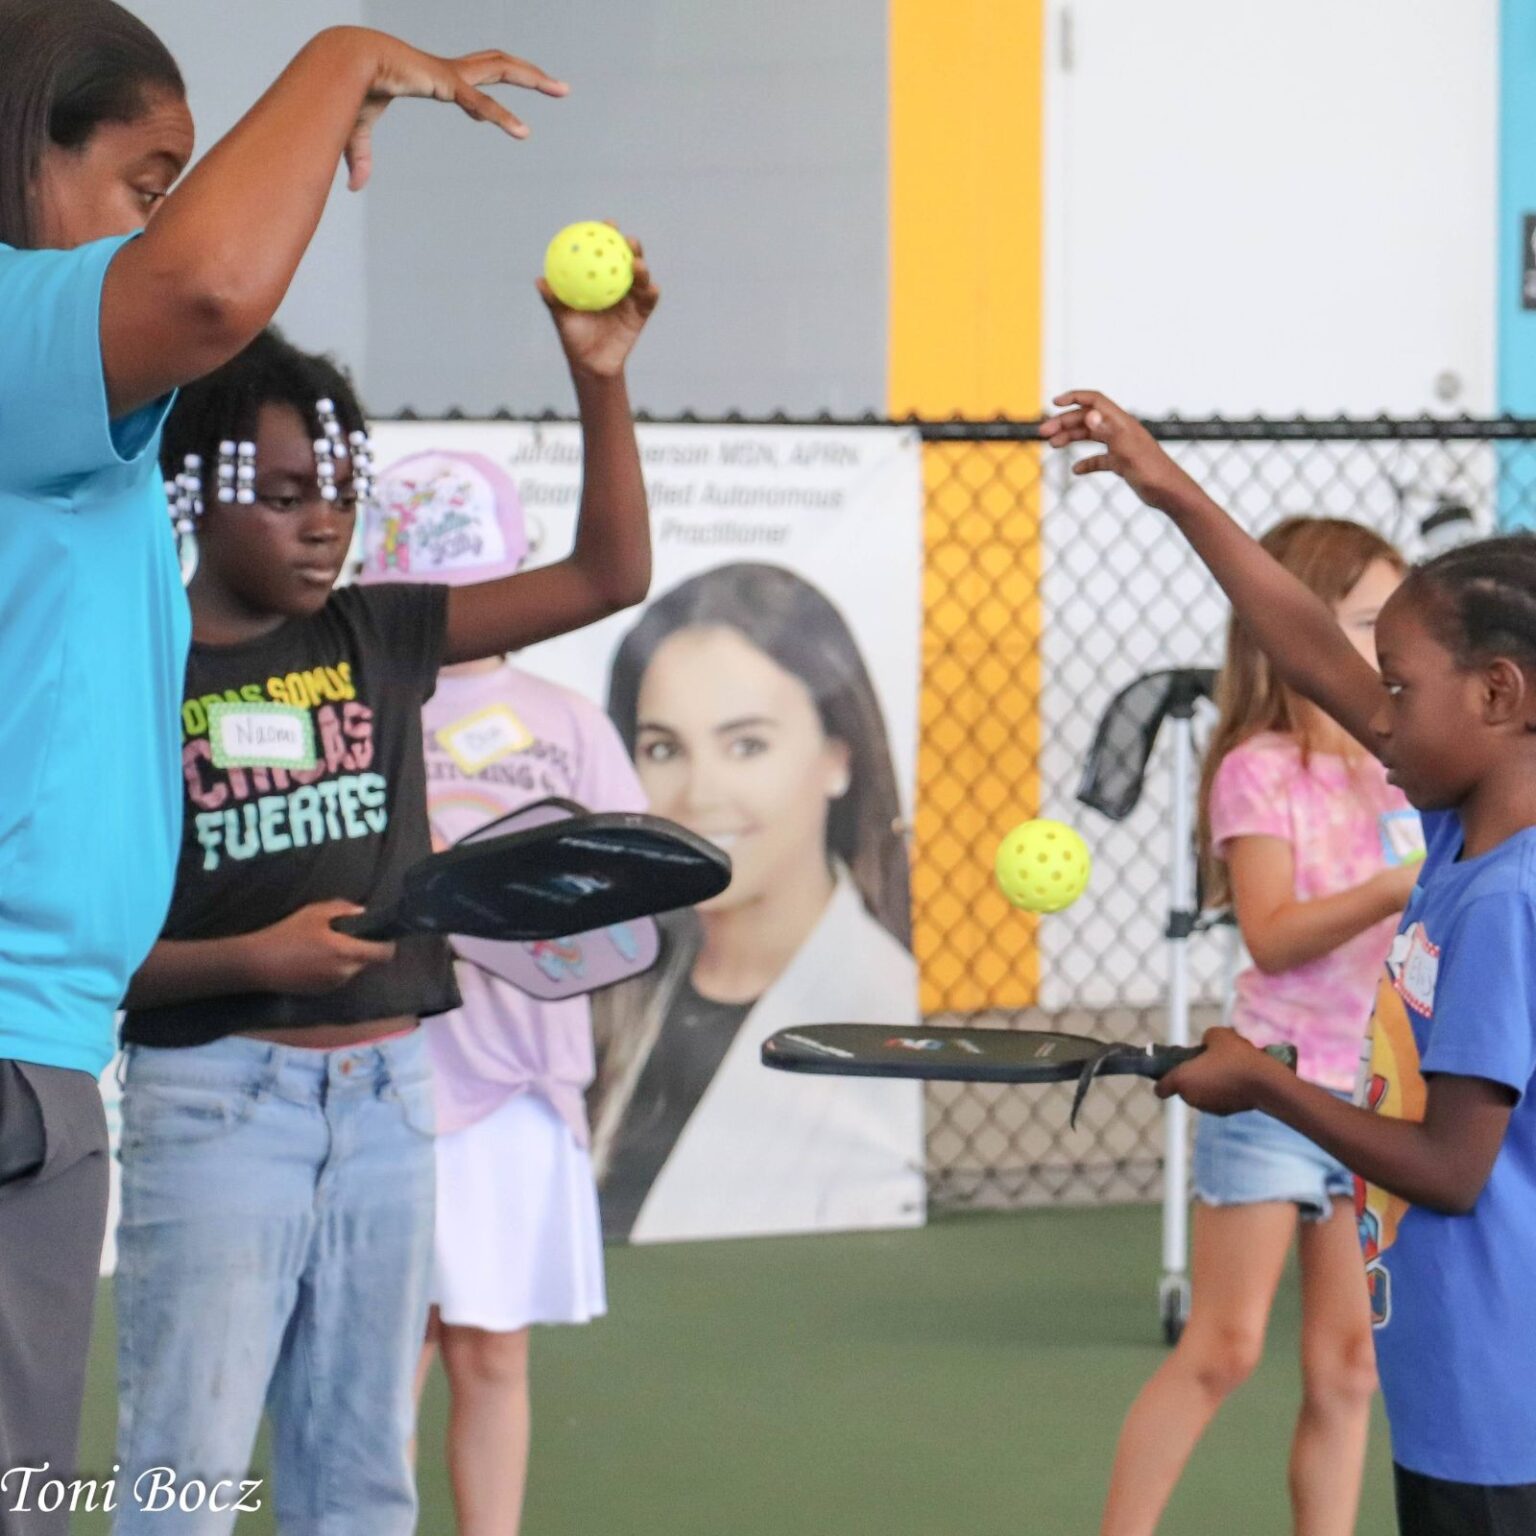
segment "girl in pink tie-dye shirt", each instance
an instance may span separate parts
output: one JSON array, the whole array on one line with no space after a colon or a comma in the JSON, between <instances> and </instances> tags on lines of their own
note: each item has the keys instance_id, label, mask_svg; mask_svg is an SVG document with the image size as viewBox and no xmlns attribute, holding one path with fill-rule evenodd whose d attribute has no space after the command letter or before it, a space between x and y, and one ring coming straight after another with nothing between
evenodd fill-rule
<instances>
[{"instance_id":1,"label":"girl in pink tie-dye shirt","mask_svg":"<svg viewBox=\"0 0 1536 1536\"><path fill-rule=\"evenodd\" d=\"M1257 1044L1294 1043L1302 1075L1345 1096L1351 1090L1378 980L1399 914L1413 886L1422 845L1416 815L1372 758L1320 711L1282 686L1247 633L1233 623L1219 692L1220 718L1207 756L1199 825L1210 900L1233 908L1253 964L1238 980L1231 1025ZM1254 1112L1200 1121L1196 1137L1192 1310L1179 1345L1140 1394L1123 1428L1101 1532L1106 1536L1145 1536L1153 1530L1188 1457L1227 1393L1247 1377L1261 1354L1269 1313L1292 1240L1300 1237L1303 1395L1289 1466L1294 1528L1298 1536L1345 1536L1354 1530L1374 1379L1371 1317L1352 1211L1352 1178L1338 1161L1275 1119ZM1274 528L1261 543L1273 557L1333 606L1342 627L1374 667L1374 617L1403 577L1404 563L1392 547L1366 528L1340 520L1293 518Z\"/></svg>"}]
</instances>

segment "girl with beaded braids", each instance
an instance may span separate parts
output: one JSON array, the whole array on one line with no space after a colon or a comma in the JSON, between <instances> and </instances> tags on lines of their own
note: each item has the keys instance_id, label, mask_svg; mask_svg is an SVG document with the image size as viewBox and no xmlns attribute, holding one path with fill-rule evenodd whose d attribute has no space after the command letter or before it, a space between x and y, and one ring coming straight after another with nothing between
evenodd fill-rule
<instances>
[{"instance_id":1,"label":"girl with beaded braids","mask_svg":"<svg viewBox=\"0 0 1536 1536\"><path fill-rule=\"evenodd\" d=\"M273 1426L276 1519L283 1530L406 1536L416 1525L411 1442L414 1371L427 1325L435 1193L432 1083L419 1019L458 1007L451 955L438 937L376 944L337 933L332 920L397 898L405 871L430 852L421 715L442 667L494 657L592 622L643 599L650 577L649 517L625 381L625 362L659 296L636 243L635 286L621 303L596 315L567 309L540 283L572 375L584 437L583 489L574 546L565 560L472 585L394 581L336 589L372 471L361 408L341 371L268 332L182 396L166 427L162 464L199 542L189 594L193 636L180 712L184 829L168 920L125 1000L121 1214L117 1280L120 1463L124 1488L161 1466L208 1489L240 1487L265 1405ZM493 536L449 496L390 504L409 528L395 565L418 579L445 550ZM234 1523L233 1499L192 1512L123 1501L117 1532L223 1532Z\"/></svg>"},{"instance_id":2,"label":"girl with beaded braids","mask_svg":"<svg viewBox=\"0 0 1536 1536\"><path fill-rule=\"evenodd\" d=\"M1405 1536L1483 1536L1536 1529L1536 1310L1529 1297L1536 1261L1536 1015L1536 538L1522 533L1457 548L1414 569L1381 610L1375 630L1380 675L1357 652L1326 605L1268 556L1170 459L1145 428L1101 394L1075 391L1056 400L1066 410L1041 430L1051 445L1097 444L1074 473L1114 472L1184 535L1227 592L1237 615L1287 685L1319 706L1376 756L1422 815L1428 853L1385 965L1353 1106L1293 1076L1229 1029L1209 1030L1205 1054L1166 1077L1157 1089L1219 1116L1259 1108L1307 1136L1353 1170L1380 1375L1392 1434L1399 1527Z\"/></svg>"}]
</instances>

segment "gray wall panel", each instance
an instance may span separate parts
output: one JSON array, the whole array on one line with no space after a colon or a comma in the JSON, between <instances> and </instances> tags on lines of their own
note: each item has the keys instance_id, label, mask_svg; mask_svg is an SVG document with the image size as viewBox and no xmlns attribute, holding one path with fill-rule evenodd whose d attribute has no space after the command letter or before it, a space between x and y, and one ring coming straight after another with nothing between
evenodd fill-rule
<instances>
[{"instance_id":1,"label":"gray wall panel","mask_svg":"<svg viewBox=\"0 0 1536 1536\"><path fill-rule=\"evenodd\" d=\"M569 409L571 392L546 318L530 286L550 234L573 218L611 217L644 237L666 296L632 375L637 404L658 411L875 409L884 405L887 281L885 0L785 0L771 8L706 0L578 0L515 9L498 0L457 0L427 9L417 0L368 0L369 21L441 52L500 44L572 79L566 102L522 100L535 137L514 145L438 109L408 107L384 127L377 180L368 205L370 343L364 376L374 409Z\"/></svg>"},{"instance_id":2,"label":"gray wall panel","mask_svg":"<svg viewBox=\"0 0 1536 1536\"><path fill-rule=\"evenodd\" d=\"M278 319L301 344L334 350L354 368L375 411L570 407L571 393L549 322L532 288L548 238L564 222L608 216L644 236L666 296L632 374L636 404L658 411L881 409L885 395L887 274L886 0L781 0L770 8L711 0L551 0L515 7L502 0L344 0L129 0L172 47L186 72L203 150L235 121L307 37L326 24L363 21L445 54L499 44L570 77L574 92L565 103L509 93L536 133L518 145L438 104L399 103L379 126L374 185L355 198L338 182L322 227Z\"/></svg>"}]
</instances>

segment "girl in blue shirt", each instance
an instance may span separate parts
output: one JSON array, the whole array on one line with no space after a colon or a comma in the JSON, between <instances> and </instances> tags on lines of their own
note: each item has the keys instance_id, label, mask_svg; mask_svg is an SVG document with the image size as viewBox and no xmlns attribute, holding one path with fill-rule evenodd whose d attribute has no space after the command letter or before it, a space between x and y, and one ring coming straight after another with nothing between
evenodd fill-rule
<instances>
[{"instance_id":1,"label":"girl in blue shirt","mask_svg":"<svg viewBox=\"0 0 1536 1536\"><path fill-rule=\"evenodd\" d=\"M0 0L0 613L0 661L8 686L0 723L0 1469L47 1464L56 1478L73 1460L107 1190L105 1123L94 1080L112 1054L114 1011L166 915L181 826L179 698L190 632L156 454L170 392L237 355L270 321L314 232L342 159L357 189L368 179L373 123L396 96L432 97L522 138L524 126L482 88L506 82L561 96L566 88L530 64L496 51L445 61L366 28L330 28L308 44L234 130L181 181L194 150L194 130L177 64L150 30L111 0ZM16 1508L16 1481L0 1489L0 1533L64 1530L69 1516Z\"/></svg>"},{"instance_id":2,"label":"girl in blue shirt","mask_svg":"<svg viewBox=\"0 0 1536 1536\"><path fill-rule=\"evenodd\" d=\"M1536 1266L1536 1104L1528 1090L1536 1070L1536 537L1524 534L1457 548L1413 570L1382 609L1375 629L1380 675L1362 660L1326 606L1261 550L1170 458L1140 424L1099 394L1079 391L1057 399L1067 411L1041 429L1056 447L1091 440L1100 451L1074 465L1074 473L1114 472L1182 532L1228 593L1237 614L1288 686L1320 706L1377 756L1422 815L1428 854L1382 976L1354 1106L1296 1078L1228 1029L1207 1032L1207 1052L1164 1079L1157 1089L1219 1116L1260 1108L1305 1135L1353 1169L1382 1387L1392 1431L1399 1524L1404 1536L1492 1536L1536 1530L1536 1311L1530 1293Z\"/></svg>"}]
</instances>

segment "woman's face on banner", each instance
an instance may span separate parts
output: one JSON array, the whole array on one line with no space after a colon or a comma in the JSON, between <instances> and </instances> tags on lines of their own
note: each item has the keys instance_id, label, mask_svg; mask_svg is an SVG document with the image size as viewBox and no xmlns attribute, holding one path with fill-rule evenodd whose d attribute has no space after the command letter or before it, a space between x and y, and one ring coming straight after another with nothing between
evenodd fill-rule
<instances>
[{"instance_id":1,"label":"woman's face on banner","mask_svg":"<svg viewBox=\"0 0 1536 1536\"><path fill-rule=\"evenodd\" d=\"M775 890L798 888L826 866L826 826L830 800L847 791L849 754L844 744L825 735L814 700L805 685L732 628L681 629L660 645L642 679L638 699L635 753L638 773L654 813L669 818L722 847L733 860L733 878L727 890L699 910L727 910Z\"/></svg>"}]
</instances>

